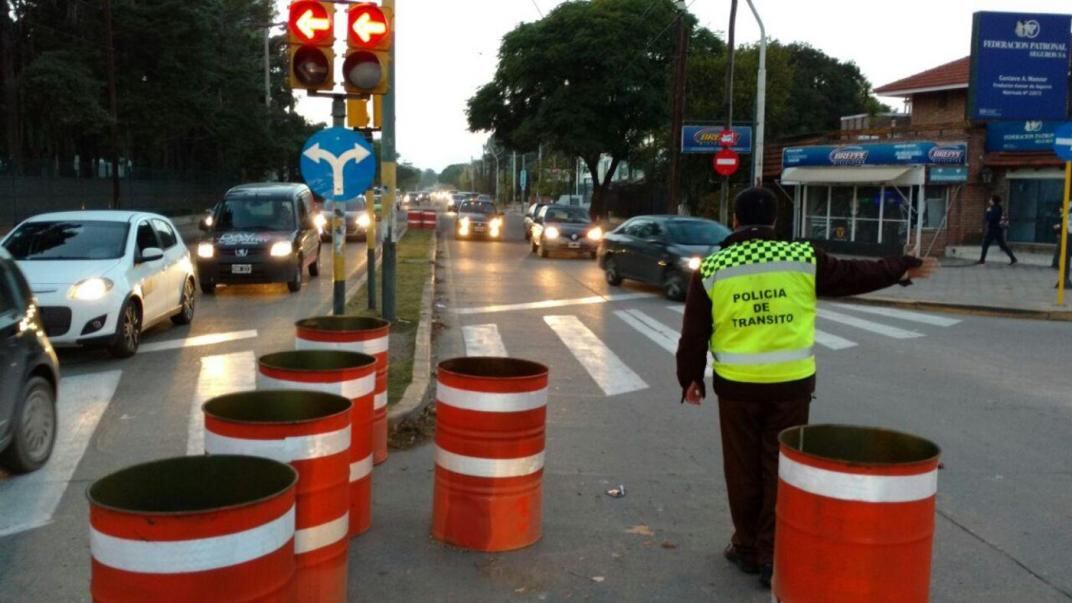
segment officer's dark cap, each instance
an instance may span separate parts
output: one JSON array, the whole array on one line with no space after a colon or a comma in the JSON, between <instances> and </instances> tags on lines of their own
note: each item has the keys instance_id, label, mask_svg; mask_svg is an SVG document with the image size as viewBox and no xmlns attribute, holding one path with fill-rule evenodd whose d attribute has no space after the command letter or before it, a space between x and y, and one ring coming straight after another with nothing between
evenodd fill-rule
<instances>
[{"instance_id":1,"label":"officer's dark cap","mask_svg":"<svg viewBox=\"0 0 1072 603\"><path fill-rule=\"evenodd\" d=\"M763 188L753 187L743 191L736 196L734 203L734 212L739 224L743 226L754 225L773 225L777 216L777 199L771 191Z\"/></svg>"}]
</instances>

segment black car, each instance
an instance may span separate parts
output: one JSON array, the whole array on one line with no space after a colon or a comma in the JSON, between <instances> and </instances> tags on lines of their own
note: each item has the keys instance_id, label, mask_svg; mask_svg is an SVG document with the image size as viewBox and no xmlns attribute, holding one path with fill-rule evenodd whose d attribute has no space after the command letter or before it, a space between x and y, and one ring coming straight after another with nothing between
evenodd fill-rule
<instances>
[{"instance_id":1,"label":"black car","mask_svg":"<svg viewBox=\"0 0 1072 603\"><path fill-rule=\"evenodd\" d=\"M13 472L28 472L40 468L51 455L57 431L56 399L59 376L57 357L47 338L40 314L30 288L9 254L0 247L0 464Z\"/></svg>"},{"instance_id":2,"label":"black car","mask_svg":"<svg viewBox=\"0 0 1072 603\"><path fill-rule=\"evenodd\" d=\"M291 293L301 290L305 268L314 277L319 275L320 235L314 220L315 213L312 192L303 184L281 183L244 184L229 190L216 208L211 226L203 221L201 225L208 235L198 246L197 265L201 289L205 294L213 294L217 284L275 283L286 282Z\"/></svg>"},{"instance_id":3,"label":"black car","mask_svg":"<svg viewBox=\"0 0 1072 603\"><path fill-rule=\"evenodd\" d=\"M601 228L591 222L588 210L583 208L552 204L543 206L536 215L531 232L531 251L545 258L553 251L566 251L584 254L592 258L596 257L602 234Z\"/></svg>"},{"instance_id":4,"label":"black car","mask_svg":"<svg viewBox=\"0 0 1072 603\"><path fill-rule=\"evenodd\" d=\"M729 229L715 221L697 218L667 215L663 216L641 216L630 219L605 236L599 250L599 265L605 272L607 283L618 286L624 278L661 286L669 299L684 300L691 273L698 268L702 259L718 249L722 242L730 233Z\"/></svg>"},{"instance_id":5,"label":"black car","mask_svg":"<svg viewBox=\"0 0 1072 603\"><path fill-rule=\"evenodd\" d=\"M473 238L500 239L503 233L504 220L502 216L492 203L472 200L461 201L458 207L455 223L455 239Z\"/></svg>"},{"instance_id":6,"label":"black car","mask_svg":"<svg viewBox=\"0 0 1072 603\"><path fill-rule=\"evenodd\" d=\"M535 219L539 211L549 203L544 202L532 202L525 211L523 222L524 222L524 237L526 241L531 239L532 228L535 223Z\"/></svg>"}]
</instances>

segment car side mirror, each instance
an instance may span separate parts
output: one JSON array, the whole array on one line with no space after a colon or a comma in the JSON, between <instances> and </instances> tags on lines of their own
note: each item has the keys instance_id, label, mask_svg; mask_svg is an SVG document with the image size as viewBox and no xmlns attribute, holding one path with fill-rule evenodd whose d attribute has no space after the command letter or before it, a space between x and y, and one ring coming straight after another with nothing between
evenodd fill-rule
<instances>
[{"instance_id":1,"label":"car side mirror","mask_svg":"<svg viewBox=\"0 0 1072 603\"><path fill-rule=\"evenodd\" d=\"M137 263L144 263L153 262L162 259L164 255L163 249L152 247L143 250L141 253Z\"/></svg>"}]
</instances>

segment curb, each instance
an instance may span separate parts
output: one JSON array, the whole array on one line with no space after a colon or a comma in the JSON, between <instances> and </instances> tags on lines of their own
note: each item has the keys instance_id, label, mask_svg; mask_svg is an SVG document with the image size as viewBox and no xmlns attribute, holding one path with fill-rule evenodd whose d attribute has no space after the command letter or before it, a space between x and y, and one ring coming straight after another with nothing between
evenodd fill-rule
<instances>
[{"instance_id":1,"label":"curb","mask_svg":"<svg viewBox=\"0 0 1072 603\"><path fill-rule=\"evenodd\" d=\"M1072 310L1035 310L1023 308L1011 308L992 306L919 300L878 297L865 297L854 296L844 299L864 305L884 306L901 308L954 313L981 316L1056 321L1062 322L1067 321L1072 322Z\"/></svg>"},{"instance_id":2,"label":"curb","mask_svg":"<svg viewBox=\"0 0 1072 603\"><path fill-rule=\"evenodd\" d=\"M432 334L433 306L435 294L436 260L439 237L437 231L428 258L431 269L423 290L419 323L415 338L415 344L411 383L406 388L400 401L388 409L388 430L393 433L401 423L423 410L431 382L432 367L431 362L432 345L431 338Z\"/></svg>"}]
</instances>

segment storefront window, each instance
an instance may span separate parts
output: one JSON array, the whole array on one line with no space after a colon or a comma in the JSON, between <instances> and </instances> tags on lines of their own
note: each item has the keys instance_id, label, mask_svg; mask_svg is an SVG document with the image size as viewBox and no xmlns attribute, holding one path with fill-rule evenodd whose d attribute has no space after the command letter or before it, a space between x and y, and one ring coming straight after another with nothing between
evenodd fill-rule
<instances>
[{"instance_id":1,"label":"storefront window","mask_svg":"<svg viewBox=\"0 0 1072 603\"><path fill-rule=\"evenodd\" d=\"M806 190L807 211L805 229L805 237L813 239L827 239L827 231L828 201L829 186L809 186Z\"/></svg>"},{"instance_id":2,"label":"storefront window","mask_svg":"<svg viewBox=\"0 0 1072 603\"><path fill-rule=\"evenodd\" d=\"M882 188L877 186L858 186L856 193L857 210L854 241L865 243L878 243L879 222Z\"/></svg>"},{"instance_id":3,"label":"storefront window","mask_svg":"<svg viewBox=\"0 0 1072 603\"><path fill-rule=\"evenodd\" d=\"M948 198L947 196L949 187L943 186L925 186L925 201L924 228L941 228L945 226L944 221Z\"/></svg>"},{"instance_id":4,"label":"storefront window","mask_svg":"<svg viewBox=\"0 0 1072 603\"><path fill-rule=\"evenodd\" d=\"M1010 179L1010 198L1006 208L1009 225L1008 237L1010 241L1042 243L1056 243L1057 237L1051 226L1060 222L1060 210L1063 182L1058 179Z\"/></svg>"},{"instance_id":5,"label":"storefront window","mask_svg":"<svg viewBox=\"0 0 1072 603\"><path fill-rule=\"evenodd\" d=\"M829 239L836 241L850 241L854 187L834 186L831 193L830 220L830 232Z\"/></svg>"}]
</instances>

